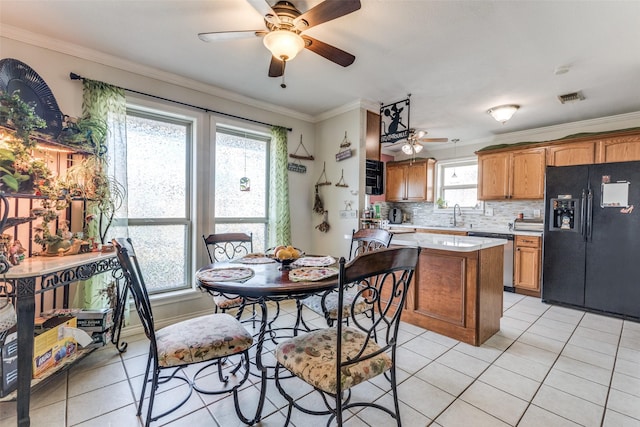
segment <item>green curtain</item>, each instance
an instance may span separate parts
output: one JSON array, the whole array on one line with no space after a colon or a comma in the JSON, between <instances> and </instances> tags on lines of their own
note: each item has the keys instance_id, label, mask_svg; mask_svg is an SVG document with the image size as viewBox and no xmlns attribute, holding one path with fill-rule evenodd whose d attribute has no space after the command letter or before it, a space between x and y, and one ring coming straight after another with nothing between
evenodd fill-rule
<instances>
[{"instance_id":1,"label":"green curtain","mask_svg":"<svg viewBox=\"0 0 640 427\"><path fill-rule=\"evenodd\" d=\"M288 172L288 160L287 129L283 127L273 127L271 130L272 142L271 140L270 157L269 221L268 230L268 246L271 247L278 245L291 245L291 239L290 214L289 197Z\"/></svg>"},{"instance_id":2,"label":"green curtain","mask_svg":"<svg viewBox=\"0 0 640 427\"><path fill-rule=\"evenodd\" d=\"M101 82L88 79L83 79L83 117L106 124L106 138L99 138L99 144L104 146L98 159L110 182L110 194L112 200L116 197L123 199L117 202L118 209L113 215L111 225L105 234L105 225L107 221L101 210L95 203L87 202L87 214L93 214L96 219L88 223L87 230L89 237L95 238L97 242L108 243L114 236L126 236L126 216L127 209L126 192L121 189L126 188L126 99L124 89ZM108 299L112 293L108 290L113 282L112 273L106 273L79 284L74 304L76 307L91 308L99 308L106 307L113 303Z\"/></svg>"}]
</instances>

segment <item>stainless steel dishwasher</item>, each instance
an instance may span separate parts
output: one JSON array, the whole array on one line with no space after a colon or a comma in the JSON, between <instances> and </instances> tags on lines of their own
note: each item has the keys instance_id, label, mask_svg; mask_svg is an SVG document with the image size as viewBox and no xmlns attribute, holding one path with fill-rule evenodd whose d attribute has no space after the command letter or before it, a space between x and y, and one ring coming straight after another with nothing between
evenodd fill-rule
<instances>
[{"instance_id":1,"label":"stainless steel dishwasher","mask_svg":"<svg viewBox=\"0 0 640 427\"><path fill-rule=\"evenodd\" d=\"M507 243L504 247L504 256L503 279L504 290L510 292L516 292L513 283L514 248L514 238L513 234L503 233L498 233L475 231L469 231L468 236L492 238L506 239Z\"/></svg>"}]
</instances>

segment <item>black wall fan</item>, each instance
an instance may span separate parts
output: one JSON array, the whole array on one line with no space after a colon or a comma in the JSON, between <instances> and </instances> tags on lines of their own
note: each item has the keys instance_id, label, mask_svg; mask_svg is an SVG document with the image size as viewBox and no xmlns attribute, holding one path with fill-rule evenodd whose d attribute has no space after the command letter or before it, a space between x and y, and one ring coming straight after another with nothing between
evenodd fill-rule
<instances>
[{"instance_id":1,"label":"black wall fan","mask_svg":"<svg viewBox=\"0 0 640 427\"><path fill-rule=\"evenodd\" d=\"M273 7L265 0L247 0L254 8L264 16L267 30L247 30L199 33L197 37L206 42L253 37L263 37L265 45L272 53L268 76L273 77L279 77L284 75L286 62L291 60L300 51L305 48L345 68L354 62L355 56L338 48L303 34L307 29L351 13L361 8L360 0L325 0L302 14L290 1L278 1Z\"/></svg>"}]
</instances>

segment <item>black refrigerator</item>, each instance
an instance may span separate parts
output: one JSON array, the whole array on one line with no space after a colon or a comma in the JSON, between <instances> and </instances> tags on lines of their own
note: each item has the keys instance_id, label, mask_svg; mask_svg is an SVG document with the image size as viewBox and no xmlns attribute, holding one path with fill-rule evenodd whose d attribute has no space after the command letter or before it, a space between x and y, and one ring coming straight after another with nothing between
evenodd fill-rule
<instances>
[{"instance_id":1,"label":"black refrigerator","mask_svg":"<svg viewBox=\"0 0 640 427\"><path fill-rule=\"evenodd\" d=\"M545 198L545 223L543 245L543 271L542 298L544 302L565 304L636 319L640 319L640 162L613 163L559 167L548 167L546 173Z\"/></svg>"}]
</instances>

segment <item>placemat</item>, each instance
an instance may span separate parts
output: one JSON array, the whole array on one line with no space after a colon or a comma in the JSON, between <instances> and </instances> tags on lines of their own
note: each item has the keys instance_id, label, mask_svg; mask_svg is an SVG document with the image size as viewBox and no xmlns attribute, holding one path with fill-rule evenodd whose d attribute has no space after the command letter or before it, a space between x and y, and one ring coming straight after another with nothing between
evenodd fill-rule
<instances>
[{"instance_id":1,"label":"placemat","mask_svg":"<svg viewBox=\"0 0 640 427\"><path fill-rule=\"evenodd\" d=\"M211 283L227 281L234 281L238 282L247 280L254 276L254 272L251 268L241 267L234 267L230 268L219 268L200 271L197 275L197 279L203 282L211 282Z\"/></svg>"},{"instance_id":2,"label":"placemat","mask_svg":"<svg viewBox=\"0 0 640 427\"><path fill-rule=\"evenodd\" d=\"M264 254L260 253L253 253L232 261L235 263L248 264L261 264L274 263L275 261L273 258L269 257Z\"/></svg>"},{"instance_id":3,"label":"placemat","mask_svg":"<svg viewBox=\"0 0 640 427\"><path fill-rule=\"evenodd\" d=\"M332 267L303 267L294 269L289 272L289 279L294 282L307 281L317 281L325 279L334 276L338 275L339 271L338 268Z\"/></svg>"},{"instance_id":4,"label":"placemat","mask_svg":"<svg viewBox=\"0 0 640 427\"><path fill-rule=\"evenodd\" d=\"M331 256L314 257L308 256L310 257L304 257L300 258L291 264L294 266L305 267L322 267L331 265L335 263L336 259Z\"/></svg>"}]
</instances>

